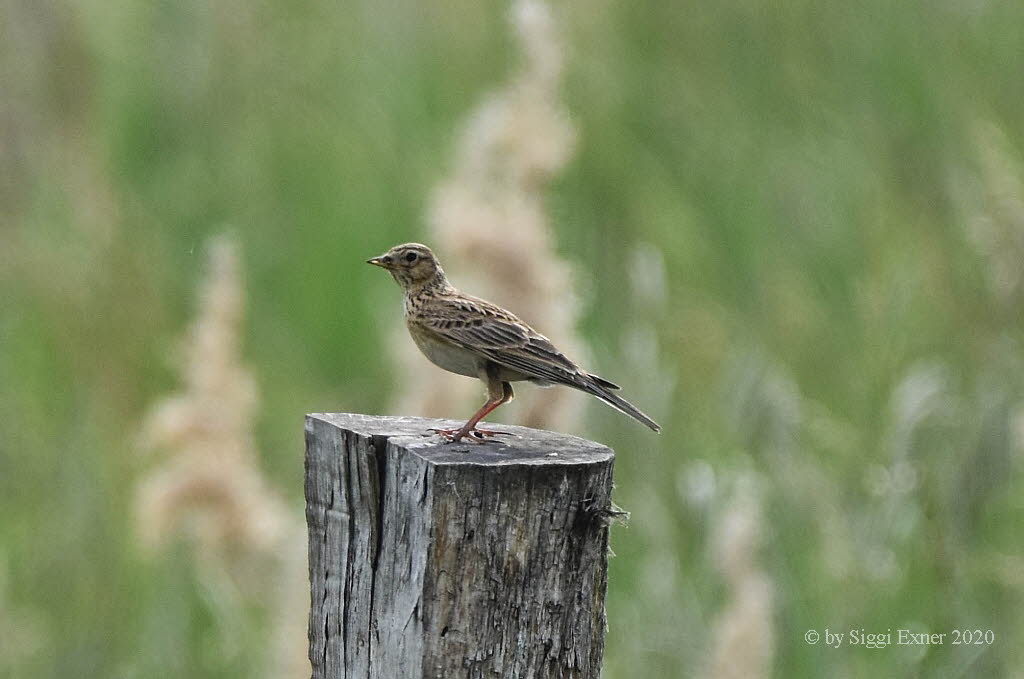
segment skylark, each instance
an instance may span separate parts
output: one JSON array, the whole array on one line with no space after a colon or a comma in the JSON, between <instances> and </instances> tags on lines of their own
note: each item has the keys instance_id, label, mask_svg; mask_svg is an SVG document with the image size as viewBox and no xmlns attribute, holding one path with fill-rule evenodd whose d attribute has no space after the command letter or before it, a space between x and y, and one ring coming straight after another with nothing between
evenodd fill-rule
<instances>
[{"instance_id":1,"label":"skylark","mask_svg":"<svg viewBox=\"0 0 1024 679\"><path fill-rule=\"evenodd\" d=\"M485 441L487 437L503 433L476 428L477 423L501 404L511 401L514 396L511 382L524 380L545 386L559 383L590 394L656 431L660 431L659 425L631 404L612 392L619 389L616 384L583 370L553 346L551 342L509 311L484 300L462 293L449 283L438 261L430 249L422 244L409 243L395 246L383 255L369 259L368 263L386 269L403 289L405 321L410 334L422 353L434 364L450 372L480 379L487 385L488 400L461 428L433 430L454 443L466 437L475 442Z\"/></svg>"}]
</instances>

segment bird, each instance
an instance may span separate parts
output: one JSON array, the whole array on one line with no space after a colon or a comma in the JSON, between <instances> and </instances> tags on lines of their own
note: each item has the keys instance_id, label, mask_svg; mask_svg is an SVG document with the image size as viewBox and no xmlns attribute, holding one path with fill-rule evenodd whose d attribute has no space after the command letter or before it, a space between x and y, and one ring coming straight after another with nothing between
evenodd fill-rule
<instances>
[{"instance_id":1,"label":"bird","mask_svg":"<svg viewBox=\"0 0 1024 679\"><path fill-rule=\"evenodd\" d=\"M464 440L480 443L506 432L478 429L477 424L495 408L514 399L512 382L527 381L543 386L563 385L585 392L658 432L661 426L615 392L621 388L612 382L582 369L554 346L551 341L511 312L486 300L463 293L452 285L431 249L420 243L405 243L393 247L382 255L368 259L367 263L387 270L403 290L405 324L417 347L435 365L452 373L480 379L487 386L488 400L461 428L431 429L449 442Z\"/></svg>"}]
</instances>

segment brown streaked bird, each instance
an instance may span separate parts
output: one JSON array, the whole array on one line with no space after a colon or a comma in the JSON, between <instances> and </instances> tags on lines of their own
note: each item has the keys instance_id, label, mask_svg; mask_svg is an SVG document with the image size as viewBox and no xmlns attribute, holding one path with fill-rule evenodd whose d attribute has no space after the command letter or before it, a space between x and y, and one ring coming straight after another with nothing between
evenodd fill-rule
<instances>
[{"instance_id":1,"label":"brown streaked bird","mask_svg":"<svg viewBox=\"0 0 1024 679\"><path fill-rule=\"evenodd\" d=\"M556 384L568 386L590 394L656 431L660 431L659 425L634 406L612 391L620 389L616 384L581 369L556 348L551 342L509 311L487 301L462 293L449 283L436 257L428 247L417 242L394 246L387 252L366 262L388 270L404 291L404 316L409 333L423 354L436 365L450 372L480 379L487 385L488 400L460 429L432 429L454 443L466 437L475 442L485 441L486 437L505 433L479 429L476 424L494 409L514 398L511 381L528 381L544 386Z\"/></svg>"}]
</instances>

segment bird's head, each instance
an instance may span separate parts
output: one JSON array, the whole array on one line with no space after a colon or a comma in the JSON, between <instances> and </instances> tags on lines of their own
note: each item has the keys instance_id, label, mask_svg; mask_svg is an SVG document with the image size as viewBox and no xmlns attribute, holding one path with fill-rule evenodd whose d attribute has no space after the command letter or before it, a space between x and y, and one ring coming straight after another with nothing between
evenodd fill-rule
<instances>
[{"instance_id":1,"label":"bird's head","mask_svg":"<svg viewBox=\"0 0 1024 679\"><path fill-rule=\"evenodd\" d=\"M425 285L437 283L444 284L446 280L437 258L427 246L416 243L406 243L392 248L382 255L368 259L367 263L386 269L404 289L417 288Z\"/></svg>"}]
</instances>

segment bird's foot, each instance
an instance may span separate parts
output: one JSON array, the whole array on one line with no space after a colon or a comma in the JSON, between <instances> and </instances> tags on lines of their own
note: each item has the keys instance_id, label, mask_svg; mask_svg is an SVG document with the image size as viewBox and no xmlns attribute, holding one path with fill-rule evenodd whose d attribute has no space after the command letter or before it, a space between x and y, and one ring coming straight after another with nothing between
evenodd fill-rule
<instances>
[{"instance_id":1,"label":"bird's foot","mask_svg":"<svg viewBox=\"0 0 1024 679\"><path fill-rule=\"evenodd\" d=\"M443 438L447 443L454 443L464 439L473 443L486 443L495 436L512 436L512 432L507 432L475 428L467 430L460 428L448 429L432 428L428 430L437 434Z\"/></svg>"}]
</instances>

